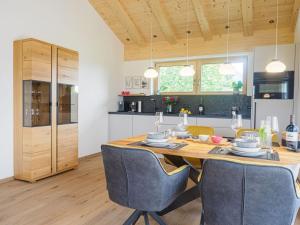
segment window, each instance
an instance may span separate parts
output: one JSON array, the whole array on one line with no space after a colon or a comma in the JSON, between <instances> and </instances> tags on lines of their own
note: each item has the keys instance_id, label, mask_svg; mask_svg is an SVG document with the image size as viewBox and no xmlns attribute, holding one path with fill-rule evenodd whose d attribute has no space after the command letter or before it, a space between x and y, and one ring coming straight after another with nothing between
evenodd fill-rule
<instances>
[{"instance_id":1,"label":"window","mask_svg":"<svg viewBox=\"0 0 300 225\"><path fill-rule=\"evenodd\" d=\"M246 57L237 57L229 59L235 70L235 75L223 75L219 73L220 66L224 63L226 59L222 58L214 59L207 59L194 61L190 62L192 66L194 66L196 73L194 77L181 77L179 73L183 66L184 66L185 62L161 63L156 65L159 73L159 76L157 84L157 90L162 94L232 94L234 90L233 89L233 82L243 82L243 87L239 90L243 93L246 93L246 67L247 61Z\"/></svg>"},{"instance_id":2,"label":"window","mask_svg":"<svg viewBox=\"0 0 300 225\"><path fill-rule=\"evenodd\" d=\"M158 89L160 93L181 93L183 94L194 93L195 88L194 87L194 77L184 77L180 76L180 70L184 67L184 63L180 62L178 63L172 63L160 64L158 67L159 76L158 79ZM195 69L195 64L194 67Z\"/></svg>"}]
</instances>

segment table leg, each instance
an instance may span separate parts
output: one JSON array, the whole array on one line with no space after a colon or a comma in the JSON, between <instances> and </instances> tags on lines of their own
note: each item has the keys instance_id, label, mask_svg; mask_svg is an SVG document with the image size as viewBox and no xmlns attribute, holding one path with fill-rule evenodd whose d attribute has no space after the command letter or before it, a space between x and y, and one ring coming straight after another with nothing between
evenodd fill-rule
<instances>
[{"instance_id":1,"label":"table leg","mask_svg":"<svg viewBox=\"0 0 300 225\"><path fill-rule=\"evenodd\" d=\"M172 204L165 209L159 212L158 214L161 216L162 216L178 208L183 206L196 199L200 198L200 190L198 186L199 185L195 185L195 186L189 189L184 192L178 197L177 198Z\"/></svg>"},{"instance_id":2,"label":"table leg","mask_svg":"<svg viewBox=\"0 0 300 225\"><path fill-rule=\"evenodd\" d=\"M187 161L182 157L178 156L168 155L164 155L174 166L179 167L183 165L187 165L191 166L190 172L189 176L191 179L195 184L196 185L187 190L177 197L175 201L169 206L165 209L158 213L161 216L166 214L196 199L200 198L199 180L200 172L195 168Z\"/></svg>"}]
</instances>

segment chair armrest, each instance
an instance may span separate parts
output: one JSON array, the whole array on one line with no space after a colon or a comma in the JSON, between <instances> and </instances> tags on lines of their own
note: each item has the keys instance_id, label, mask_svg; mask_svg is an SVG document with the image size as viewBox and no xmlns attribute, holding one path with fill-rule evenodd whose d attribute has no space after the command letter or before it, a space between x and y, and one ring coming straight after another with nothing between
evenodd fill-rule
<instances>
[{"instance_id":1,"label":"chair armrest","mask_svg":"<svg viewBox=\"0 0 300 225\"><path fill-rule=\"evenodd\" d=\"M189 171L189 166L188 165L184 165L180 167L179 167L176 169L172 171L167 173L170 177L171 176L175 174L177 174L183 171L188 168Z\"/></svg>"}]
</instances>

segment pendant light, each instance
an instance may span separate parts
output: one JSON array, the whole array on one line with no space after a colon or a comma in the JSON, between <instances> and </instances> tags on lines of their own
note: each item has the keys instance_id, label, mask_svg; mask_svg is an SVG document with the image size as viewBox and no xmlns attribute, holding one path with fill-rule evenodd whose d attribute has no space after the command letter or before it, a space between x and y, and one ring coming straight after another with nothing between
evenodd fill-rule
<instances>
[{"instance_id":1,"label":"pendant light","mask_svg":"<svg viewBox=\"0 0 300 225\"><path fill-rule=\"evenodd\" d=\"M189 77L194 76L195 72L194 67L191 65L189 65L189 34L192 33L188 30L189 18L189 0L186 0L186 11L187 9L186 18L186 63L182 69L180 71L180 75L183 77Z\"/></svg>"},{"instance_id":2,"label":"pendant light","mask_svg":"<svg viewBox=\"0 0 300 225\"><path fill-rule=\"evenodd\" d=\"M153 35L152 18L152 12L151 10L150 23L150 64L146 71L144 73L144 77L147 78L152 78L150 79L158 77L158 73L153 66Z\"/></svg>"},{"instance_id":3,"label":"pendant light","mask_svg":"<svg viewBox=\"0 0 300 225\"><path fill-rule=\"evenodd\" d=\"M279 19L278 6L278 0L277 1L276 14L276 35L275 52L275 57L271 62L266 65L266 68L265 68L268 73L277 73L284 72L286 69L286 65L278 59L278 23Z\"/></svg>"},{"instance_id":4,"label":"pendant light","mask_svg":"<svg viewBox=\"0 0 300 225\"><path fill-rule=\"evenodd\" d=\"M230 18L229 5L229 1L231 0L228 0L227 3L227 24L225 28L227 29L227 33L226 47L227 48L226 53L226 62L220 65L219 69L219 73L223 75L232 75L236 74L235 68L233 67L232 63L229 62L229 41L230 23Z\"/></svg>"}]
</instances>

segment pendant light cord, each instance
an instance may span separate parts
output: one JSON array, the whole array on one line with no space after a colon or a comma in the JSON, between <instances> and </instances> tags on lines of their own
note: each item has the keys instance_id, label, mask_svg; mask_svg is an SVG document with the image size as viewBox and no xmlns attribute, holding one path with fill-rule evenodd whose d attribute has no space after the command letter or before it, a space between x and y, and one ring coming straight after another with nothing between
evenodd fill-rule
<instances>
[{"instance_id":1,"label":"pendant light cord","mask_svg":"<svg viewBox=\"0 0 300 225\"><path fill-rule=\"evenodd\" d=\"M278 59L278 29L279 13L279 5L278 7L279 3L278 0L277 0L276 13L276 37L275 44L276 42L275 49L275 59Z\"/></svg>"},{"instance_id":2,"label":"pendant light cord","mask_svg":"<svg viewBox=\"0 0 300 225\"><path fill-rule=\"evenodd\" d=\"M231 0L228 0L227 3L227 28L226 26L227 30L227 44L226 42L227 48L227 53L226 60L228 64L229 62L229 38L230 22L230 17L229 2Z\"/></svg>"},{"instance_id":3,"label":"pendant light cord","mask_svg":"<svg viewBox=\"0 0 300 225\"><path fill-rule=\"evenodd\" d=\"M152 9L150 12L150 67L154 66L153 65L153 42L152 44L153 40L153 29L152 14Z\"/></svg>"},{"instance_id":4,"label":"pendant light cord","mask_svg":"<svg viewBox=\"0 0 300 225\"><path fill-rule=\"evenodd\" d=\"M189 29L188 31L189 27L189 0L186 0L186 11L187 9L186 18L186 65L189 65Z\"/></svg>"}]
</instances>

